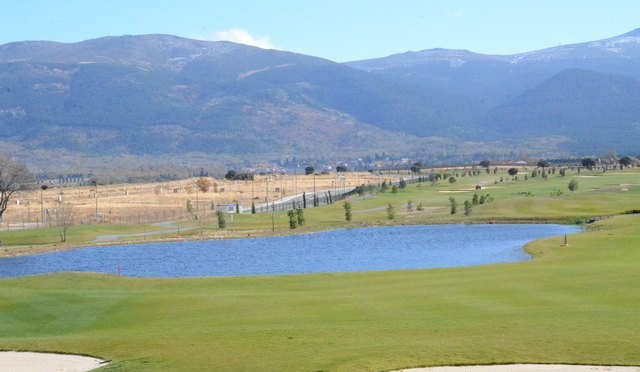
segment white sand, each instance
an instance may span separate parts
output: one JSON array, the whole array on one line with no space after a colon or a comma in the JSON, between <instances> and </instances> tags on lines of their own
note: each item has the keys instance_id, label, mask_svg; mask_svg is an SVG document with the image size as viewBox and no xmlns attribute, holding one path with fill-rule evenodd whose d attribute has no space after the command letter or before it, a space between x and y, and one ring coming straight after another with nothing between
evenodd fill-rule
<instances>
[{"instance_id":1,"label":"white sand","mask_svg":"<svg viewBox=\"0 0 640 372\"><path fill-rule=\"evenodd\" d=\"M103 366L107 363L102 360L90 357L72 355L24 352L0 352L0 372L86 372Z\"/></svg>"},{"instance_id":2,"label":"white sand","mask_svg":"<svg viewBox=\"0 0 640 372\"><path fill-rule=\"evenodd\" d=\"M86 372L104 366L106 362L96 358L71 355L24 352L0 352L0 372ZM405 369L394 372L640 372L640 367L596 366L562 365L527 364L513 364L511 365L467 366Z\"/></svg>"},{"instance_id":3,"label":"white sand","mask_svg":"<svg viewBox=\"0 0 640 372\"><path fill-rule=\"evenodd\" d=\"M567 365L523 364L514 364L510 365L469 366L449 367L418 368L414 369L405 369L395 372L640 372L640 367L597 366Z\"/></svg>"}]
</instances>

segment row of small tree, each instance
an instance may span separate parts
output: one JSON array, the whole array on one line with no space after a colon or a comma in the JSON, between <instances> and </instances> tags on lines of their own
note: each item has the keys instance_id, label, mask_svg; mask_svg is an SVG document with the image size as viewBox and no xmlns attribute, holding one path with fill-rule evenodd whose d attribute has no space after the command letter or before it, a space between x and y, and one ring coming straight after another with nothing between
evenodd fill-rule
<instances>
[{"instance_id":1,"label":"row of small tree","mask_svg":"<svg viewBox=\"0 0 640 372\"><path fill-rule=\"evenodd\" d=\"M299 226L303 226L306 222L306 220L304 216L304 210L300 208L293 210L289 210L287 213L289 220L289 228L291 229L295 229Z\"/></svg>"},{"instance_id":2,"label":"row of small tree","mask_svg":"<svg viewBox=\"0 0 640 372\"><path fill-rule=\"evenodd\" d=\"M465 216L470 216L471 213L474 207L480 205L493 201L495 199L489 194L484 194L479 196L475 192L470 202L468 199L464 201L464 212ZM458 203L454 196L449 196L450 210L450 214L457 214Z\"/></svg>"}]
</instances>

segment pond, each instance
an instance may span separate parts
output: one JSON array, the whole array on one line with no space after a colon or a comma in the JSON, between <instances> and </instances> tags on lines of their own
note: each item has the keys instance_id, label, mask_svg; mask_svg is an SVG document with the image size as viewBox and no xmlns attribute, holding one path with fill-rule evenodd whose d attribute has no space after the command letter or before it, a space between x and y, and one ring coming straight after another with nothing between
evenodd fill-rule
<instances>
[{"instance_id":1,"label":"pond","mask_svg":"<svg viewBox=\"0 0 640 372\"><path fill-rule=\"evenodd\" d=\"M575 226L534 224L530 225L461 225L430 225L377 227L342 229L308 234L276 237L155 243L106 246L0 259L0 277L11 277L59 272L97 272L142 277L177 277L232 276L367 271L454 267L520 261L530 259L523 249L527 242L543 237L576 233L581 230Z\"/></svg>"}]
</instances>

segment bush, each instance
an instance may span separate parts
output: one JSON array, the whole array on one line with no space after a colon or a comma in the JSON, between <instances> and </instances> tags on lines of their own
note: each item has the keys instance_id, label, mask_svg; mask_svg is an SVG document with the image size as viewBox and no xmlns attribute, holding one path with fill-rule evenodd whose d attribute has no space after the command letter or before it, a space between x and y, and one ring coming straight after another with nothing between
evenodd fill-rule
<instances>
[{"instance_id":1,"label":"bush","mask_svg":"<svg viewBox=\"0 0 640 372\"><path fill-rule=\"evenodd\" d=\"M572 179L568 184L568 189L573 192L577 190L578 188L578 182L574 179Z\"/></svg>"},{"instance_id":2,"label":"bush","mask_svg":"<svg viewBox=\"0 0 640 372\"><path fill-rule=\"evenodd\" d=\"M297 208L299 209L296 209L297 222L299 226L301 226L305 225L306 221L306 218L305 218L303 209Z\"/></svg>"},{"instance_id":3,"label":"bush","mask_svg":"<svg viewBox=\"0 0 640 372\"><path fill-rule=\"evenodd\" d=\"M287 214L289 218L289 228L292 229L296 229L297 227L297 221L296 214L293 210L289 210L287 213Z\"/></svg>"},{"instance_id":4,"label":"bush","mask_svg":"<svg viewBox=\"0 0 640 372\"><path fill-rule=\"evenodd\" d=\"M226 221L224 212L220 211L217 211L216 213L218 221L218 226L221 230L222 229L226 227Z\"/></svg>"},{"instance_id":5,"label":"bush","mask_svg":"<svg viewBox=\"0 0 640 372\"><path fill-rule=\"evenodd\" d=\"M467 217L471 214L472 208L472 204L470 201L466 200L465 199L464 206L464 213Z\"/></svg>"},{"instance_id":6,"label":"bush","mask_svg":"<svg viewBox=\"0 0 640 372\"><path fill-rule=\"evenodd\" d=\"M388 203L387 210L387 217L389 220L393 220L395 217L395 209L391 203Z\"/></svg>"},{"instance_id":7,"label":"bush","mask_svg":"<svg viewBox=\"0 0 640 372\"><path fill-rule=\"evenodd\" d=\"M456 214L457 212L457 203L456 199L452 196L450 198L449 196L450 208L450 214Z\"/></svg>"},{"instance_id":8,"label":"bush","mask_svg":"<svg viewBox=\"0 0 640 372\"><path fill-rule=\"evenodd\" d=\"M351 221L352 219L352 205L349 201L345 201L343 205L343 208L345 212L345 220L347 221Z\"/></svg>"}]
</instances>

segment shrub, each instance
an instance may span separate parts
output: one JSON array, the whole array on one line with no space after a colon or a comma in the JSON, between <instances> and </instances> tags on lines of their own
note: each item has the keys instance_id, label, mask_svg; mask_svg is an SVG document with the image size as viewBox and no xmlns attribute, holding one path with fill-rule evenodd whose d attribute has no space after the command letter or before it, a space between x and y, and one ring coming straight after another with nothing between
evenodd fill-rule
<instances>
[{"instance_id":1,"label":"shrub","mask_svg":"<svg viewBox=\"0 0 640 372\"><path fill-rule=\"evenodd\" d=\"M568 184L568 189L573 192L577 190L578 188L578 182L574 179L572 179Z\"/></svg>"}]
</instances>

